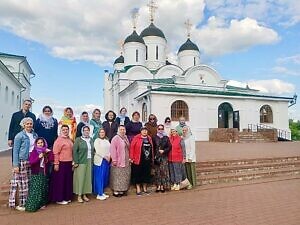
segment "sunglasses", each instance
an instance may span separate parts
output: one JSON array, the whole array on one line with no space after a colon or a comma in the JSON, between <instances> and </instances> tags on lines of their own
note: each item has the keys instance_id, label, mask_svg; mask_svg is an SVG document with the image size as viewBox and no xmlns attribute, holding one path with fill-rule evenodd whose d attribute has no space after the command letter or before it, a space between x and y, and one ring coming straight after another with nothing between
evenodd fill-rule
<instances>
[{"instance_id":1,"label":"sunglasses","mask_svg":"<svg viewBox=\"0 0 300 225\"><path fill-rule=\"evenodd\" d=\"M151 118L148 120L155 120L155 118Z\"/></svg>"},{"instance_id":2,"label":"sunglasses","mask_svg":"<svg viewBox=\"0 0 300 225\"><path fill-rule=\"evenodd\" d=\"M166 123L171 123L171 121L166 121Z\"/></svg>"},{"instance_id":3,"label":"sunglasses","mask_svg":"<svg viewBox=\"0 0 300 225\"><path fill-rule=\"evenodd\" d=\"M162 128L158 128L158 130L165 130Z\"/></svg>"}]
</instances>

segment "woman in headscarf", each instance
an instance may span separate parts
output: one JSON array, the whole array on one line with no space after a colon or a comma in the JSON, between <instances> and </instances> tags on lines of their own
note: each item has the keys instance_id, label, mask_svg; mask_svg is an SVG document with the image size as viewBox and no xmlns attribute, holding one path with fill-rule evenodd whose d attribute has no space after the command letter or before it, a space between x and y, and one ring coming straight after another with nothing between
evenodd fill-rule
<instances>
[{"instance_id":1,"label":"woman in headscarf","mask_svg":"<svg viewBox=\"0 0 300 225\"><path fill-rule=\"evenodd\" d=\"M54 159L54 170L51 175L49 194L49 201L64 205L69 203L72 199L73 193L73 175L72 167L73 155L72 157L73 149L73 141L69 137L69 126L65 124L60 127L60 134L54 143L53 149Z\"/></svg>"},{"instance_id":2,"label":"woman in headscarf","mask_svg":"<svg viewBox=\"0 0 300 225\"><path fill-rule=\"evenodd\" d=\"M105 116L106 121L104 121L102 125L104 130L105 130L106 135L111 143L112 138L117 134L118 130L118 123L114 120L116 120L116 113L111 110L107 112Z\"/></svg>"},{"instance_id":3,"label":"woman in headscarf","mask_svg":"<svg viewBox=\"0 0 300 225\"><path fill-rule=\"evenodd\" d=\"M191 132L190 127L186 126L184 126L182 130L183 131L183 135L182 137L184 141L185 145L186 153L186 159L185 166L187 178L189 181L191 185L186 188L189 189L196 186L196 168L195 164L196 162L195 143L195 139Z\"/></svg>"},{"instance_id":4,"label":"woman in headscarf","mask_svg":"<svg viewBox=\"0 0 300 225\"><path fill-rule=\"evenodd\" d=\"M148 118L148 122L146 123L145 124L146 127L148 131L148 135L151 136L152 139L156 136L157 132L157 118L154 114L150 114Z\"/></svg>"},{"instance_id":5,"label":"woman in headscarf","mask_svg":"<svg viewBox=\"0 0 300 225\"><path fill-rule=\"evenodd\" d=\"M156 188L156 192L165 192L165 190L170 188L170 181L168 163L168 155L171 149L171 146L170 141L164 130L164 124L159 124L157 130L157 134L155 138L153 140L154 150L155 158L154 156L155 182Z\"/></svg>"},{"instance_id":6,"label":"woman in headscarf","mask_svg":"<svg viewBox=\"0 0 300 225\"><path fill-rule=\"evenodd\" d=\"M35 140L38 136L33 130L33 121L30 117L26 117L20 121L20 126L24 129L16 135L14 139L13 152L13 174L12 178L10 182L9 207L15 208L20 211L25 211L25 206L28 195L28 186L30 170L29 159L29 154L33 149ZM19 204L20 205L16 206L16 197L17 193L19 197Z\"/></svg>"},{"instance_id":7,"label":"woman in headscarf","mask_svg":"<svg viewBox=\"0 0 300 225\"><path fill-rule=\"evenodd\" d=\"M101 113L100 109L94 109L92 115L92 119L90 121L91 126L93 126L93 132L91 132L91 135L94 141L97 137L98 138L99 131L102 127L102 123L100 119L101 117Z\"/></svg>"},{"instance_id":8,"label":"woman in headscarf","mask_svg":"<svg viewBox=\"0 0 300 225\"><path fill-rule=\"evenodd\" d=\"M110 159L110 144L106 136L104 129L100 129L99 133L99 137L95 140L94 145L95 149L93 170L93 193L98 196L96 198L99 200L104 200L106 199L110 196L104 193L104 189L108 186L109 181Z\"/></svg>"},{"instance_id":9,"label":"woman in headscarf","mask_svg":"<svg viewBox=\"0 0 300 225\"><path fill-rule=\"evenodd\" d=\"M120 110L120 114L117 116L116 121L119 124L117 125L122 125L126 126L126 125L130 120L128 116L127 115L127 109L124 107L123 106Z\"/></svg>"},{"instance_id":10,"label":"woman in headscarf","mask_svg":"<svg viewBox=\"0 0 300 225\"><path fill-rule=\"evenodd\" d=\"M133 137L140 133L140 131L142 127L142 123L140 121L140 113L136 111L132 114L132 120L126 124L126 134L130 142L132 141Z\"/></svg>"},{"instance_id":11,"label":"woman in headscarf","mask_svg":"<svg viewBox=\"0 0 300 225\"><path fill-rule=\"evenodd\" d=\"M172 185L171 190L180 190L180 183L187 178L186 177L186 176L184 164L186 161L186 157L185 146L184 142L180 136L178 134L177 130L173 128L171 128L171 137L170 135L171 150L168 156L169 164L170 176Z\"/></svg>"},{"instance_id":12,"label":"woman in headscarf","mask_svg":"<svg viewBox=\"0 0 300 225\"><path fill-rule=\"evenodd\" d=\"M38 137L35 142L33 151L30 153L29 160L31 168L31 176L29 184L29 194L25 206L26 211L33 212L37 211L37 210L45 208L48 201L48 184L49 164L53 159L53 154L51 150L47 148L47 143L45 139L41 137Z\"/></svg>"},{"instance_id":13,"label":"woman in headscarf","mask_svg":"<svg viewBox=\"0 0 300 225\"><path fill-rule=\"evenodd\" d=\"M148 131L146 127L142 127L140 133L134 137L131 143L130 148L130 159L132 163L132 183L136 185L136 193L139 197L142 193L149 194L151 193L147 190L147 185L151 183L151 169L153 162L154 155L153 152L153 147L152 138L148 135Z\"/></svg>"},{"instance_id":14,"label":"woman in headscarf","mask_svg":"<svg viewBox=\"0 0 300 225\"><path fill-rule=\"evenodd\" d=\"M90 134L93 134L93 131L94 127L90 122L88 113L85 111L81 113L80 122L77 126L76 133L76 138L82 136L82 127L85 126L89 126L90 130Z\"/></svg>"},{"instance_id":15,"label":"woman in headscarf","mask_svg":"<svg viewBox=\"0 0 300 225\"><path fill-rule=\"evenodd\" d=\"M86 195L92 193L92 176L91 174L92 170L91 165L91 161L93 157L94 151L94 146L93 141L89 134L90 134L90 127L86 125L82 127L82 136L76 138L73 147L73 157L74 165L73 188L73 192L78 195L78 199L77 199L79 203L87 202L90 200Z\"/></svg>"},{"instance_id":16,"label":"woman in headscarf","mask_svg":"<svg viewBox=\"0 0 300 225\"><path fill-rule=\"evenodd\" d=\"M177 122L179 122L177 126L176 125L176 129L177 131L179 136L182 136L183 134L182 130L185 125L186 127L186 122L185 117L181 116L180 118L179 116L179 121Z\"/></svg>"},{"instance_id":17,"label":"woman in headscarf","mask_svg":"<svg viewBox=\"0 0 300 225\"><path fill-rule=\"evenodd\" d=\"M112 161L110 171L111 169L110 176L110 186L113 191L113 195L116 197L121 197L128 194L127 193L130 183L131 170L129 158L129 151L130 145L128 139L126 135L126 128L121 124L118 129L118 134L112 138L110 149L110 153Z\"/></svg>"},{"instance_id":18,"label":"woman in headscarf","mask_svg":"<svg viewBox=\"0 0 300 225\"><path fill-rule=\"evenodd\" d=\"M164 129L167 136L169 137L171 132L171 121L170 117L166 117L164 123Z\"/></svg>"},{"instance_id":19,"label":"woman in headscarf","mask_svg":"<svg viewBox=\"0 0 300 225\"><path fill-rule=\"evenodd\" d=\"M49 149L53 149L53 145L58 135L58 125L57 118L56 120L53 116L53 111L51 107L49 106L44 106L42 110L42 113L36 121L34 125L34 129L36 133L37 133L39 137L43 137L46 141Z\"/></svg>"},{"instance_id":20,"label":"woman in headscarf","mask_svg":"<svg viewBox=\"0 0 300 225\"><path fill-rule=\"evenodd\" d=\"M76 130L77 126L76 119L74 116L74 114L72 108L68 107L64 109L64 114L60 121L59 122L59 126L66 125L69 127L69 138L74 142L76 135Z\"/></svg>"}]
</instances>

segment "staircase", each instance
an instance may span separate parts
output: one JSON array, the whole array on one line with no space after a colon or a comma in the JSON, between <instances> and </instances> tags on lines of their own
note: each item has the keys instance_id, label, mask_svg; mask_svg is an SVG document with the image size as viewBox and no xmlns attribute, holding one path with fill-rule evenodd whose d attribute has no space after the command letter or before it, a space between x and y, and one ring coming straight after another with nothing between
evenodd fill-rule
<instances>
[{"instance_id":1,"label":"staircase","mask_svg":"<svg viewBox=\"0 0 300 225\"><path fill-rule=\"evenodd\" d=\"M247 131L243 131L238 134L239 138L239 142L242 143L259 142L268 142L268 140L266 140L262 134L258 132Z\"/></svg>"},{"instance_id":2,"label":"staircase","mask_svg":"<svg viewBox=\"0 0 300 225\"><path fill-rule=\"evenodd\" d=\"M289 176L300 176L300 156L296 156L294 157L284 157L268 158L250 159L238 160L216 161L198 162L196 165L197 181L198 185L204 185L236 182L243 181L247 181L256 179L260 179L278 177L285 178Z\"/></svg>"}]
</instances>

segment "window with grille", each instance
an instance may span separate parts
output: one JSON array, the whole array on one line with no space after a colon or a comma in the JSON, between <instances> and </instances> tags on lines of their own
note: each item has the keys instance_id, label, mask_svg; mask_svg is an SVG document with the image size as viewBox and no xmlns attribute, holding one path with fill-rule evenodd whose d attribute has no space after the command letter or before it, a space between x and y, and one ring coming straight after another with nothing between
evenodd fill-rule
<instances>
[{"instance_id":1,"label":"window with grille","mask_svg":"<svg viewBox=\"0 0 300 225\"><path fill-rule=\"evenodd\" d=\"M172 121L178 121L181 116L184 117L186 121L189 121L189 110L187 105L184 101L180 100L176 100L171 106L171 117Z\"/></svg>"},{"instance_id":2,"label":"window with grille","mask_svg":"<svg viewBox=\"0 0 300 225\"><path fill-rule=\"evenodd\" d=\"M260 109L260 123L273 123L273 115L271 107L268 105L263 105Z\"/></svg>"}]
</instances>

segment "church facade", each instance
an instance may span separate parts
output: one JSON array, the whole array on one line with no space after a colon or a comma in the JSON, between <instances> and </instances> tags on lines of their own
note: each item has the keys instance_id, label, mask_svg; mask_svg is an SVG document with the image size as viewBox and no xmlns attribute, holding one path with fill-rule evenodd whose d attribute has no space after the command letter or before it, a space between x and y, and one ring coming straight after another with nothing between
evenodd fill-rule
<instances>
[{"instance_id":1,"label":"church facade","mask_svg":"<svg viewBox=\"0 0 300 225\"><path fill-rule=\"evenodd\" d=\"M104 111L111 110L118 112L121 107L126 107L129 113L136 111L141 113L142 121L146 122L150 113L156 114L160 124L164 122L165 117L170 116L173 125L177 125L179 116L184 116L197 140L205 141L209 140L209 128L236 128L240 130L247 129L250 124L259 124L289 132L288 115L288 107L293 98L289 97L267 95L249 87L241 88L228 85L228 81L223 79L212 67L201 63L199 47L191 39L189 33L186 42L182 44L177 53L178 65L168 62L166 55L167 40L162 30L155 26L152 18L149 25L139 35L135 29L125 40L123 46L123 54L114 61L114 72L105 71L104 82Z\"/></svg>"}]
</instances>

